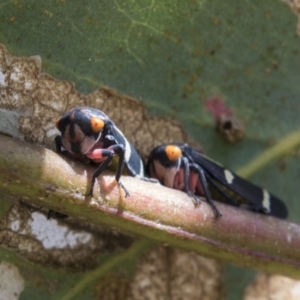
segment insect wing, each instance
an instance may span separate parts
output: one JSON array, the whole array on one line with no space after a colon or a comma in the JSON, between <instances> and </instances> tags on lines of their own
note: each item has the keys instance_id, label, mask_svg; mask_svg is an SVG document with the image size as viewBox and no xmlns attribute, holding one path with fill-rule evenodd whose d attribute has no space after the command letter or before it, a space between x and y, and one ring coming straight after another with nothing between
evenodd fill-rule
<instances>
[{"instance_id":1,"label":"insect wing","mask_svg":"<svg viewBox=\"0 0 300 300\"><path fill-rule=\"evenodd\" d=\"M136 149L132 146L120 130L114 125L112 126L111 127L111 133L112 135L115 139L118 144L122 144L124 146L125 150L125 163L129 171L133 176L138 175L142 177L144 177L144 165L142 160Z\"/></svg>"},{"instance_id":2,"label":"insect wing","mask_svg":"<svg viewBox=\"0 0 300 300\"><path fill-rule=\"evenodd\" d=\"M189 158L189 160L199 165L204 169L205 173L213 179L243 198L248 201L254 210L265 212L280 218L287 218L287 209L284 203L279 199L270 193L266 190L261 188L242 178L212 160L211 160L192 148L184 144L183 149L184 154Z\"/></svg>"}]
</instances>

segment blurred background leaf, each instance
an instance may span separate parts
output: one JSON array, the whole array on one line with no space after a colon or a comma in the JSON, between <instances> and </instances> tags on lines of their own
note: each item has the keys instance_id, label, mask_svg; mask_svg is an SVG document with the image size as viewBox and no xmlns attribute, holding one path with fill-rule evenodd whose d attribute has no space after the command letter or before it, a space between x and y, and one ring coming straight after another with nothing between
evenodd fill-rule
<instances>
[{"instance_id":1,"label":"blurred background leaf","mask_svg":"<svg viewBox=\"0 0 300 300\"><path fill-rule=\"evenodd\" d=\"M278 0L252 1L206 1L202 0L180 1L165 0L161 1L110 1L69 1L65 0L39 1L0 1L0 40L13 55L40 55L42 59L42 71L50 73L53 77L75 82L78 90L87 94L104 85L140 99L147 105L149 114L171 116L180 121L190 137L200 143L209 156L234 170L240 168L282 137L299 128L299 95L300 43L296 31L297 18L286 4ZM300 173L298 151L291 151L291 155L273 163L253 176L252 181L267 188L286 201L290 212L290 220L299 222L298 191ZM234 145L226 143L215 131L215 120L205 108L206 100L212 97L220 97L245 124L245 139ZM236 283L236 272L243 272L231 268L227 271L228 299L241 299L240 294L232 295L239 289L233 289L230 280ZM246 270L240 276L249 277Z\"/></svg>"}]
</instances>

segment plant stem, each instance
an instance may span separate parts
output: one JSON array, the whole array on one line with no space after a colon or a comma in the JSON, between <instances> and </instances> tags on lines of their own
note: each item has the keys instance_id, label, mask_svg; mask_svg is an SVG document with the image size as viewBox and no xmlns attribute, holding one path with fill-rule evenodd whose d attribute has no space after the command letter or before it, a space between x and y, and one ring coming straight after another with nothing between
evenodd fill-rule
<instances>
[{"instance_id":1,"label":"plant stem","mask_svg":"<svg viewBox=\"0 0 300 300\"><path fill-rule=\"evenodd\" d=\"M250 178L253 174L257 172L273 161L289 153L293 150L300 145L300 130L299 130L292 133L281 139L273 146L269 148L262 153L254 159L249 163L236 171L237 174L244 178Z\"/></svg>"},{"instance_id":2,"label":"plant stem","mask_svg":"<svg viewBox=\"0 0 300 300\"><path fill-rule=\"evenodd\" d=\"M70 216L78 217L78 223L82 218L94 224L105 224L134 235L196 252L209 257L219 259L232 264L256 269L267 272L278 273L300 279L300 226L296 224L219 203L215 203L224 216L216 219L209 205L204 201L196 207L192 203L191 199L184 193L134 178L125 176L121 177L122 182L130 192L130 197L124 197L122 190L117 187L113 176L100 176L95 185L93 198L84 196L88 189L95 167L85 165L58 155L52 151L0 135L0 195L4 199L12 199L21 200L51 209Z\"/></svg>"}]
</instances>

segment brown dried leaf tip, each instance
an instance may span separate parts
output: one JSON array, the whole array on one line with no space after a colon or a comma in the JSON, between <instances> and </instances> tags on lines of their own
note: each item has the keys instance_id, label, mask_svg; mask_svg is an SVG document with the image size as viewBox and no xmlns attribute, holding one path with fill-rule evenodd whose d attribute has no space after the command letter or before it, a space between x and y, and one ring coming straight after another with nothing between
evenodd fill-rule
<instances>
[{"instance_id":1,"label":"brown dried leaf tip","mask_svg":"<svg viewBox=\"0 0 300 300\"><path fill-rule=\"evenodd\" d=\"M232 143L236 143L243 139L245 135L245 129L243 121L236 116L233 109L226 107L226 106L222 98L215 96L205 100L204 106L206 110L210 112L213 116L216 124L216 128L219 133L227 142Z\"/></svg>"},{"instance_id":2,"label":"brown dried leaf tip","mask_svg":"<svg viewBox=\"0 0 300 300\"><path fill-rule=\"evenodd\" d=\"M281 0L284 2L288 4L293 12L297 15L298 19L298 21L296 29L297 34L300 35L300 0Z\"/></svg>"}]
</instances>

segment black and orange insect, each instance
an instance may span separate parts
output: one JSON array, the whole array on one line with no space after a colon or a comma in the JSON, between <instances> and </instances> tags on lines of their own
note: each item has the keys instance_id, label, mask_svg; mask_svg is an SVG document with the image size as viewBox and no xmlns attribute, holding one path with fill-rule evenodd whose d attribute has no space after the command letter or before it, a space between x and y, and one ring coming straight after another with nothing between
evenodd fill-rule
<instances>
[{"instance_id":1,"label":"black and orange insect","mask_svg":"<svg viewBox=\"0 0 300 300\"><path fill-rule=\"evenodd\" d=\"M168 187L184 191L193 199L196 205L200 204L200 199L196 196L204 196L206 200L215 213L216 217L220 217L221 213L211 198L211 191L217 193L229 204L236 206L242 205L253 211L275 216L279 218L286 218L288 213L284 203L265 189L261 188L242 178L202 154L186 144L180 143L173 143L159 146L152 150L147 165L147 172L150 177L156 178L164 185Z\"/></svg>"},{"instance_id":2,"label":"black and orange insect","mask_svg":"<svg viewBox=\"0 0 300 300\"><path fill-rule=\"evenodd\" d=\"M55 142L58 154L62 152L61 148L65 149L74 156L84 161L93 161L99 165L92 178L91 186L88 195L92 196L96 178L109 166L115 156L118 156L118 164L115 177L116 182L120 185L125 192L125 197L130 194L120 181L120 179L124 166L130 176L137 176L144 180L144 167L143 162L135 148L131 145L123 134L106 114L99 110L88 107L79 107L73 109L65 114L56 121L56 127L61 132L61 136L56 136Z\"/></svg>"}]
</instances>

